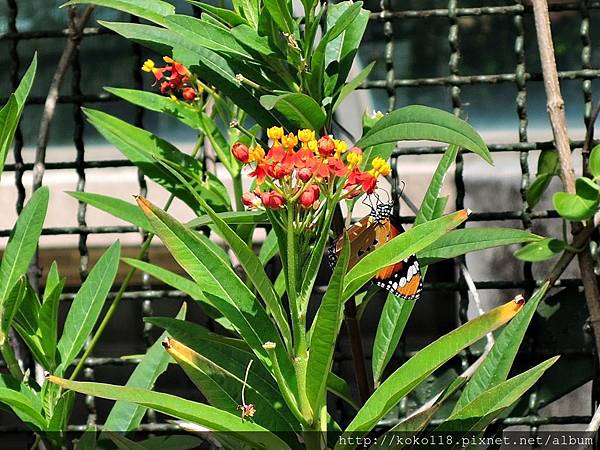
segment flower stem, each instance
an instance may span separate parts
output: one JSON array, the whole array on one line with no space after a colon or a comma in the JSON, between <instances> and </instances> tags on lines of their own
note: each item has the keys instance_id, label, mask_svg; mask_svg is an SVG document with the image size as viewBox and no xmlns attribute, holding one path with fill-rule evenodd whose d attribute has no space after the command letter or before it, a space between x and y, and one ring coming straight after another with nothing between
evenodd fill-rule
<instances>
[{"instance_id":1,"label":"flower stem","mask_svg":"<svg viewBox=\"0 0 600 450\"><path fill-rule=\"evenodd\" d=\"M244 207L242 202L243 188L242 180L241 176L241 172L239 172L232 177L233 183L235 202L237 212L238 211L244 211Z\"/></svg>"}]
</instances>

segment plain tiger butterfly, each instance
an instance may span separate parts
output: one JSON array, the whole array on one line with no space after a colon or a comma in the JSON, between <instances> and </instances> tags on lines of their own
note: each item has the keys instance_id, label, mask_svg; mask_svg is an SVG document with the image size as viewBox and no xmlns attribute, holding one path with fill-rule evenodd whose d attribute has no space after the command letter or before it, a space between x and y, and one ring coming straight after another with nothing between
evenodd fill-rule
<instances>
[{"instance_id":1,"label":"plain tiger butterfly","mask_svg":"<svg viewBox=\"0 0 600 450\"><path fill-rule=\"evenodd\" d=\"M351 226L346 230L351 247L350 251L349 270L367 254L404 232L404 228L393 216L393 202L382 203L378 197L375 205L370 204L371 213ZM414 254L404 260L381 269L374 277L372 281L378 286L388 291L398 298L410 301L415 301L419 299L423 287L419 261ZM328 253L329 265L334 268L343 245L343 235L340 235L329 248Z\"/></svg>"}]
</instances>

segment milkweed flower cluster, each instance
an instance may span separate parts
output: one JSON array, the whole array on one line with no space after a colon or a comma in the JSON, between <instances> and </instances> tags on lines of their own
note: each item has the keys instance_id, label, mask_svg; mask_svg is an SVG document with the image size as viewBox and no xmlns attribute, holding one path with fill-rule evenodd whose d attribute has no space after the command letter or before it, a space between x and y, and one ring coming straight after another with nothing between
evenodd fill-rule
<instances>
[{"instance_id":1,"label":"milkweed flower cluster","mask_svg":"<svg viewBox=\"0 0 600 450\"><path fill-rule=\"evenodd\" d=\"M169 96L174 100L181 98L187 102L193 102L198 99L204 90L202 83L196 79L187 67L167 56L162 57L167 66L162 67L157 67L153 60L147 58L142 67L143 72L153 73L155 80L155 84L159 83L159 88L161 93Z\"/></svg>"},{"instance_id":2,"label":"milkweed flower cluster","mask_svg":"<svg viewBox=\"0 0 600 450\"><path fill-rule=\"evenodd\" d=\"M259 143L251 147L239 142L232 146L232 153L235 158L250 169L249 176L256 178L256 189L243 194L242 201L245 206L252 209L262 208L273 209L282 208L289 204L298 204L305 211L318 210L325 198L338 200L351 199L363 193L370 194L376 189L378 178L388 176L391 170L390 165L383 159L378 157L373 160L369 169L364 171L360 169L363 158L363 151L357 147L350 148L346 142L327 135L317 138L314 130L308 129L299 130L296 134L290 132L286 134L280 126L266 129L270 144L266 151Z\"/></svg>"}]
</instances>

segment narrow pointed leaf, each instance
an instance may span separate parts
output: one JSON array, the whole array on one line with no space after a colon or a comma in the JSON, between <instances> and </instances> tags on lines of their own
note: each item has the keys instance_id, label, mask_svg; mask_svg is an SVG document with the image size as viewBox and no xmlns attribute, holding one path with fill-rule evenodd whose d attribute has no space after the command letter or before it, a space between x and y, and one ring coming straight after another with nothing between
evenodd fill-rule
<instances>
[{"instance_id":1,"label":"narrow pointed leaf","mask_svg":"<svg viewBox=\"0 0 600 450\"><path fill-rule=\"evenodd\" d=\"M83 348L86 340L93 330L114 280L118 269L120 253L120 244L117 240L102 256L91 271L76 295L69 310L64 326L62 335L58 343L57 348L60 359L60 365L56 372L62 374Z\"/></svg>"},{"instance_id":2,"label":"narrow pointed leaf","mask_svg":"<svg viewBox=\"0 0 600 450\"><path fill-rule=\"evenodd\" d=\"M268 110L276 109L285 117L289 120L291 124L298 128L308 128L316 130L321 130L325 122L326 118L325 114L317 102L307 95L300 93L290 93L281 95L263 95L260 100L261 104Z\"/></svg>"},{"instance_id":3,"label":"narrow pointed leaf","mask_svg":"<svg viewBox=\"0 0 600 450\"><path fill-rule=\"evenodd\" d=\"M170 3L160 0L70 0L62 6L81 4L93 4L98 6L102 6L118 10L158 24L165 24L165 17L175 13L175 8Z\"/></svg>"},{"instance_id":4,"label":"narrow pointed leaf","mask_svg":"<svg viewBox=\"0 0 600 450\"><path fill-rule=\"evenodd\" d=\"M496 329L511 319L522 308L522 302L511 301L470 321L435 341L419 351L382 383L372 396L366 402L346 429L345 433L362 435L368 433L384 415L388 413L397 403L439 367L454 356L464 348L474 343L490 332ZM336 450L346 449L349 447L338 443Z\"/></svg>"},{"instance_id":5,"label":"narrow pointed leaf","mask_svg":"<svg viewBox=\"0 0 600 450\"><path fill-rule=\"evenodd\" d=\"M203 426L214 431L226 432L243 441L252 448L269 450L275 448L284 450L290 447L278 437L262 427L249 421L242 421L239 415L234 415L204 404L195 402L169 394L141 389L101 383L80 382L70 381L53 376L49 376L49 380L67 389L74 390L81 393L113 400L121 400L138 404L156 410L165 414Z\"/></svg>"}]
</instances>

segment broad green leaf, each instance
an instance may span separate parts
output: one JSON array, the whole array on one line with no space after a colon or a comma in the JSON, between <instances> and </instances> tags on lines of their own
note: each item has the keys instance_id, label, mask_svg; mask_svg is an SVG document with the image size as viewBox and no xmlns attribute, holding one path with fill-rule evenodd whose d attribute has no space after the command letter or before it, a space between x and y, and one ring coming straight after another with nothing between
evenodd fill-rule
<instances>
[{"instance_id":1,"label":"broad green leaf","mask_svg":"<svg viewBox=\"0 0 600 450\"><path fill-rule=\"evenodd\" d=\"M327 390L331 393L335 395L340 398L346 402L356 411L360 409L354 400L352 393L346 381L332 372L330 372L327 378Z\"/></svg>"},{"instance_id":2,"label":"broad green leaf","mask_svg":"<svg viewBox=\"0 0 600 450\"><path fill-rule=\"evenodd\" d=\"M165 436L158 436L152 437L138 443L146 450L189 450L196 449L202 445L204 441L203 439L189 435L173 435L172 434Z\"/></svg>"},{"instance_id":3,"label":"broad green leaf","mask_svg":"<svg viewBox=\"0 0 600 450\"><path fill-rule=\"evenodd\" d=\"M468 253L501 246L529 242L542 241L542 237L524 230L507 228L465 228L451 231L423 250L417 253L422 266L425 266L444 259L448 259Z\"/></svg>"},{"instance_id":4,"label":"broad green leaf","mask_svg":"<svg viewBox=\"0 0 600 450\"><path fill-rule=\"evenodd\" d=\"M490 389L486 391L462 408L450 415L439 427L435 429L434 433L453 432L464 434L483 431L491 421L528 391L550 366L551 366L560 358L556 356Z\"/></svg>"},{"instance_id":5,"label":"broad green leaf","mask_svg":"<svg viewBox=\"0 0 600 450\"><path fill-rule=\"evenodd\" d=\"M519 260L531 262L537 262L544 261L560 254L566 247L566 243L562 240L551 238L547 238L542 240L530 243L516 251L512 254Z\"/></svg>"},{"instance_id":6,"label":"broad green leaf","mask_svg":"<svg viewBox=\"0 0 600 450\"><path fill-rule=\"evenodd\" d=\"M163 342L167 338L167 333L163 333L151 347L150 347L129 378L125 386L130 387L152 389L159 376L167 369L169 362L169 355L164 351ZM142 406L130 403L117 401L114 405L104 423L103 430L121 432L134 430L139 426L147 410ZM186 314L186 305L184 302L177 315L177 319L184 319Z\"/></svg>"},{"instance_id":7,"label":"broad green leaf","mask_svg":"<svg viewBox=\"0 0 600 450\"><path fill-rule=\"evenodd\" d=\"M290 10L288 0L264 0L264 4L270 15L281 31L290 35L294 35L294 30L293 19Z\"/></svg>"},{"instance_id":8,"label":"broad green leaf","mask_svg":"<svg viewBox=\"0 0 600 450\"><path fill-rule=\"evenodd\" d=\"M174 339L169 339L166 344L167 351L184 371L190 379L208 400L211 405L233 414L237 414L242 403L241 392L244 387L245 367L242 373L229 371L220 361L224 358L211 359L207 358ZM263 393L261 389L256 387L251 379L246 382L244 399L247 404L253 404L257 410L251 420L256 423L272 431L288 431L300 429L298 422L292 418L279 397L274 404L269 395ZM242 362L247 367L252 358L252 354L246 354L247 360Z\"/></svg>"},{"instance_id":9,"label":"broad green leaf","mask_svg":"<svg viewBox=\"0 0 600 450\"><path fill-rule=\"evenodd\" d=\"M117 198L104 195L87 192L72 192L65 192L79 201L92 206L145 230L151 231L151 225L145 216L136 205Z\"/></svg>"},{"instance_id":10,"label":"broad green leaf","mask_svg":"<svg viewBox=\"0 0 600 450\"><path fill-rule=\"evenodd\" d=\"M47 187L40 187L33 195L21 212L13 229L11 235L4 251L0 268L0 323L6 322L2 318L4 311L4 303L20 277L26 274L31 260L35 253L39 237L41 233L49 201L49 192ZM4 343L6 330L0 330L0 344Z\"/></svg>"},{"instance_id":11,"label":"broad green leaf","mask_svg":"<svg viewBox=\"0 0 600 450\"><path fill-rule=\"evenodd\" d=\"M600 177L600 144L594 147L591 152L589 157L588 166L589 171L593 177Z\"/></svg>"},{"instance_id":12,"label":"broad green leaf","mask_svg":"<svg viewBox=\"0 0 600 450\"><path fill-rule=\"evenodd\" d=\"M46 422L42 415L42 407L40 399L32 389L25 383L21 383L7 374L0 374L0 403L8 406L22 421L38 430L45 430Z\"/></svg>"},{"instance_id":13,"label":"broad green leaf","mask_svg":"<svg viewBox=\"0 0 600 450\"><path fill-rule=\"evenodd\" d=\"M532 208L538 204L542 196L549 186L554 176L553 174L547 173L542 173L535 178L528 188L526 196L528 205Z\"/></svg>"},{"instance_id":14,"label":"broad green leaf","mask_svg":"<svg viewBox=\"0 0 600 450\"><path fill-rule=\"evenodd\" d=\"M14 93L0 111L0 179L4 168L4 165L20 119L25 105L25 102L30 92L33 83L37 68L37 54L36 52L28 69L21 80L19 85Z\"/></svg>"},{"instance_id":15,"label":"broad green leaf","mask_svg":"<svg viewBox=\"0 0 600 450\"><path fill-rule=\"evenodd\" d=\"M349 95L357 89L368 77L375 64L375 61L365 67L354 79L343 86L333 106L332 111L336 111L346 98Z\"/></svg>"},{"instance_id":16,"label":"broad green leaf","mask_svg":"<svg viewBox=\"0 0 600 450\"><path fill-rule=\"evenodd\" d=\"M222 22L232 27L244 24L248 24L247 20L235 12L231 10L217 7L213 5L193 0L187 0L188 3L192 4L197 6Z\"/></svg>"},{"instance_id":17,"label":"broad green leaf","mask_svg":"<svg viewBox=\"0 0 600 450\"><path fill-rule=\"evenodd\" d=\"M350 71L357 52L367 26L370 14L368 10L360 9L358 14L348 24L339 36L328 42L325 49L325 96L330 95L338 90L346 80ZM338 21L343 20L341 16L348 8L352 7L353 2L349 1L330 5L327 11L327 28L331 29ZM347 85L347 93L353 90L365 80L373 64L372 63L358 75L357 78ZM333 69L330 76L326 69L333 64ZM350 84L354 84L353 88Z\"/></svg>"},{"instance_id":18,"label":"broad green leaf","mask_svg":"<svg viewBox=\"0 0 600 450\"><path fill-rule=\"evenodd\" d=\"M261 361L267 368L271 368L271 361L262 345L269 341L277 344L279 362L284 373L293 379L293 369L285 351L285 348L274 324L256 298L238 277L232 268L214 255L214 251L197 237L195 233L143 198L138 198L138 203L150 221L155 231L177 261L204 290L204 282L209 279L215 290L213 292L205 291L205 295L212 301L215 306L236 328L241 337L245 339Z\"/></svg>"},{"instance_id":19,"label":"broad green leaf","mask_svg":"<svg viewBox=\"0 0 600 450\"><path fill-rule=\"evenodd\" d=\"M267 216L265 212L256 210L258 211L228 212L218 213L218 216L226 223L230 225L249 224L268 224ZM190 221L185 225L191 228L196 228L212 224L213 222L209 215L204 215Z\"/></svg>"},{"instance_id":20,"label":"broad green leaf","mask_svg":"<svg viewBox=\"0 0 600 450\"><path fill-rule=\"evenodd\" d=\"M559 162L558 155L556 150L543 150L540 154L538 159L537 168L537 175L546 174L558 175L559 171Z\"/></svg>"},{"instance_id":21,"label":"broad green leaf","mask_svg":"<svg viewBox=\"0 0 600 450\"><path fill-rule=\"evenodd\" d=\"M195 42L195 44L216 52L231 55L237 58L251 59L251 57L230 32L207 21L190 16L184 15L173 15L166 18L166 26L170 29L184 38Z\"/></svg>"},{"instance_id":22,"label":"broad green leaf","mask_svg":"<svg viewBox=\"0 0 600 450\"><path fill-rule=\"evenodd\" d=\"M430 245L451 230L459 225L467 219L469 213L466 209L416 226L406 232L399 235L362 258L347 274L344 281L344 299L348 299L352 295L376 274L382 268L400 261L414 253L416 253Z\"/></svg>"},{"instance_id":23,"label":"broad green leaf","mask_svg":"<svg viewBox=\"0 0 600 450\"><path fill-rule=\"evenodd\" d=\"M67 389L74 390L81 393L113 400L121 400L138 404L165 414L203 426L214 431L226 432L246 443L252 448L263 449L289 449L288 445L278 437L262 427L249 421L242 421L238 415L234 415L204 404L195 402L169 394L141 389L101 383L81 382L70 381L53 376L49 376L49 380Z\"/></svg>"},{"instance_id":24,"label":"broad green leaf","mask_svg":"<svg viewBox=\"0 0 600 450\"><path fill-rule=\"evenodd\" d=\"M590 179L583 177L579 177L576 181L576 194L569 194L565 192L558 192L553 195L553 203L555 208L560 215L567 220L576 221L586 220L592 217L597 211L600 200L600 188Z\"/></svg>"},{"instance_id":25,"label":"broad green leaf","mask_svg":"<svg viewBox=\"0 0 600 450\"><path fill-rule=\"evenodd\" d=\"M69 310L64 326L62 335L57 345L57 349L60 357L60 365L56 373L64 373L68 366L77 356L84 346L86 340L93 330L114 280L118 269L120 253L120 244L117 240L101 257L91 271L76 295Z\"/></svg>"},{"instance_id":26,"label":"broad green leaf","mask_svg":"<svg viewBox=\"0 0 600 450\"><path fill-rule=\"evenodd\" d=\"M75 392L65 392L60 397L57 402L52 415L48 422L47 430L53 432L59 432L65 430L67 427L70 416L72 411L75 398Z\"/></svg>"},{"instance_id":27,"label":"broad green leaf","mask_svg":"<svg viewBox=\"0 0 600 450\"><path fill-rule=\"evenodd\" d=\"M550 284L546 283L540 287L517 315L501 332L496 338L494 345L488 355L467 384L453 410L457 412L485 391L496 386L507 379L517 353L521 345L526 331L539 303L544 297Z\"/></svg>"},{"instance_id":28,"label":"broad green leaf","mask_svg":"<svg viewBox=\"0 0 600 450\"><path fill-rule=\"evenodd\" d=\"M355 144L359 147L363 148L384 143L405 140L429 140L443 142L456 145L471 151L479 155L487 162L492 164L492 159L489 151L483 140L468 123L445 111L420 105L412 105L393 111L377 122L374 127Z\"/></svg>"},{"instance_id":29,"label":"broad green leaf","mask_svg":"<svg viewBox=\"0 0 600 450\"><path fill-rule=\"evenodd\" d=\"M236 9L238 4L241 10L242 10L245 17L248 21L254 28L258 28L259 12L259 0L233 0L233 4Z\"/></svg>"},{"instance_id":30,"label":"broad green leaf","mask_svg":"<svg viewBox=\"0 0 600 450\"><path fill-rule=\"evenodd\" d=\"M105 87L106 91L133 104L149 110L164 113L173 117L185 124L194 129L199 129L201 125L199 118L199 114L194 107L187 103L182 101L173 101L170 97L147 91L121 88Z\"/></svg>"},{"instance_id":31,"label":"broad green leaf","mask_svg":"<svg viewBox=\"0 0 600 450\"><path fill-rule=\"evenodd\" d=\"M203 170L200 162L179 150L169 143L147 131L129 124L113 116L97 110L83 109L89 121L104 137L127 157L130 161L143 170L145 175L152 179L190 206L194 211L198 211L198 206L193 197L170 173L157 163L156 158L165 159L177 165L180 171L189 178L199 181ZM205 193L204 182L194 184L201 192Z\"/></svg>"},{"instance_id":32,"label":"broad green leaf","mask_svg":"<svg viewBox=\"0 0 600 450\"><path fill-rule=\"evenodd\" d=\"M271 48L268 37L259 35L255 29L245 23L240 25L236 26L230 30L231 33L244 48L251 52L257 52L267 58L274 58L277 53L275 49Z\"/></svg>"},{"instance_id":33,"label":"broad green leaf","mask_svg":"<svg viewBox=\"0 0 600 450\"><path fill-rule=\"evenodd\" d=\"M161 25L165 25L165 17L175 13L175 8L170 3L159 0L70 0L62 6L82 4L93 4L98 6L102 6L118 10Z\"/></svg>"},{"instance_id":34,"label":"broad green leaf","mask_svg":"<svg viewBox=\"0 0 600 450\"><path fill-rule=\"evenodd\" d=\"M368 433L384 415L388 413L399 401L438 368L464 348L472 344L510 320L522 308L522 302L510 301L470 321L433 342L418 352L386 379L366 402L346 429L345 434L360 435ZM337 450L350 448L339 443L336 447Z\"/></svg>"},{"instance_id":35,"label":"broad green leaf","mask_svg":"<svg viewBox=\"0 0 600 450\"><path fill-rule=\"evenodd\" d=\"M433 175L418 212L415 221L415 226L435 218L435 206L438 199L446 176L450 167L455 161L458 151L458 147L455 145L450 145L444 153L438 164L437 168Z\"/></svg>"},{"instance_id":36,"label":"broad green leaf","mask_svg":"<svg viewBox=\"0 0 600 450\"><path fill-rule=\"evenodd\" d=\"M268 110L276 109L294 126L298 128L309 128L317 131L321 130L327 118L319 105L313 98L301 93L288 93L281 95L264 95L259 99L264 108Z\"/></svg>"},{"instance_id":37,"label":"broad green leaf","mask_svg":"<svg viewBox=\"0 0 600 450\"><path fill-rule=\"evenodd\" d=\"M350 242L345 233L343 249L320 305L315 320L314 331L311 336L306 375L306 389L311 408L315 413L319 411L326 400L326 388L328 375L332 369L333 357L335 346L342 322L344 301L342 297L343 293L343 282L348 266L350 251Z\"/></svg>"},{"instance_id":38,"label":"broad green leaf","mask_svg":"<svg viewBox=\"0 0 600 450\"><path fill-rule=\"evenodd\" d=\"M208 215L212 219L215 230L229 245L236 255L240 262L248 277L262 298L269 312L273 317L283 338L285 344L289 347L292 342L291 333L286 315L261 262L253 251L228 224L224 222L212 208L199 196L195 194L195 198ZM191 191L191 186L178 174L169 165L165 166Z\"/></svg>"}]
</instances>

